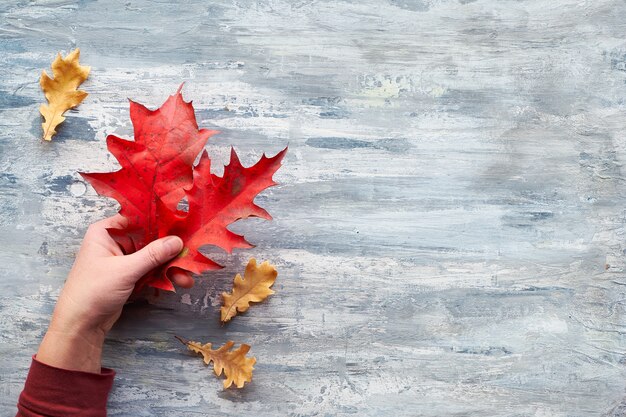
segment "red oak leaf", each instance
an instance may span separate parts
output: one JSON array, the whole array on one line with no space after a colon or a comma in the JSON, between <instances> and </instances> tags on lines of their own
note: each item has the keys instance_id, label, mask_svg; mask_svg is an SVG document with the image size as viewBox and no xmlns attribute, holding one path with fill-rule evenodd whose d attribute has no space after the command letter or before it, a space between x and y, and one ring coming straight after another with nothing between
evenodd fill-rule
<instances>
[{"instance_id":1,"label":"red oak leaf","mask_svg":"<svg viewBox=\"0 0 626 417\"><path fill-rule=\"evenodd\" d=\"M127 252L140 249L159 237L158 211L160 202L169 210L176 210L178 204L184 196L184 188L192 185L192 169L194 160L205 145L208 137L219 132L204 129L198 130L192 104L184 102L179 88L176 94L168 98L161 108L152 111L138 103L130 101L130 115L134 128L134 141L128 141L112 135L107 136L107 145L109 150L117 159L122 167L119 171L108 173L80 173L99 194L117 199L121 206L120 213L129 220L128 235L132 240L123 245Z\"/></svg>"},{"instance_id":2,"label":"red oak leaf","mask_svg":"<svg viewBox=\"0 0 626 417\"><path fill-rule=\"evenodd\" d=\"M234 248L249 248L253 247L242 236L234 233L225 227L241 218L256 217L272 220L267 211L253 203L254 198L263 190L276 184L271 178L280 166L287 149L286 148L270 159L264 155L253 167L243 168L233 148L230 161L224 168L224 175L220 177L210 173L210 160L207 153L203 153L199 163L194 170L194 185L187 193L189 208L188 214L183 218L175 218L168 233L180 236L185 243L185 247L179 256L167 265L198 273L214 267L215 263L202 255L198 250L203 245L215 245L231 253Z\"/></svg>"},{"instance_id":3,"label":"red oak leaf","mask_svg":"<svg viewBox=\"0 0 626 417\"><path fill-rule=\"evenodd\" d=\"M116 199L121 205L120 213L130 221L126 230L110 230L111 234L127 253L139 250L155 239L169 235L178 235L183 240L184 249L177 258L142 278L136 285L136 291L145 285L166 290L175 291L170 278L177 270L199 273L222 267L198 252L202 245L213 244L231 253L234 248L247 248L252 247L244 238L228 230L227 226L240 219L253 216L272 219L267 212L253 203L255 195L274 184L272 177L280 165L287 148L272 158L262 157L258 164L245 169L232 149L230 164L225 167L223 177L211 174L209 156L205 151L195 169L192 164L209 137L219 132L198 128L191 102L184 102L180 89L158 109L152 111L137 103L130 101L130 112L134 130L135 141L124 140L112 135L107 138L108 148L122 166L121 170L110 173L80 173L100 194ZM188 211L177 210L178 205L186 195L189 205Z\"/></svg>"}]
</instances>

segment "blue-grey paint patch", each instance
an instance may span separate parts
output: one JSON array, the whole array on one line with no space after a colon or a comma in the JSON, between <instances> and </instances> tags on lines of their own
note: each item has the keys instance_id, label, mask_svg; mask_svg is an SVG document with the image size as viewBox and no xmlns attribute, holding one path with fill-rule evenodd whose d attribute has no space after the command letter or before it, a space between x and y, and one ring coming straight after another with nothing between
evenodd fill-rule
<instances>
[{"instance_id":1,"label":"blue-grey paint patch","mask_svg":"<svg viewBox=\"0 0 626 417\"><path fill-rule=\"evenodd\" d=\"M71 113L76 113L78 110L71 110L65 114L65 119L56 129L57 133L53 137L53 141L62 142L70 140L89 141L95 141L97 140L94 129L90 126L88 119L81 117L76 117ZM31 127L30 132L34 137L40 137L43 135L42 130L43 117L37 111L37 116Z\"/></svg>"},{"instance_id":2,"label":"blue-grey paint patch","mask_svg":"<svg viewBox=\"0 0 626 417\"><path fill-rule=\"evenodd\" d=\"M621 417L625 415L626 415L626 400L623 400L622 403L617 406L607 414L605 415L608 417Z\"/></svg>"},{"instance_id":3,"label":"blue-grey paint patch","mask_svg":"<svg viewBox=\"0 0 626 417\"><path fill-rule=\"evenodd\" d=\"M325 119L343 119L347 118L350 114L346 111L341 109L336 109L334 110L329 110L321 112L320 113L320 118Z\"/></svg>"},{"instance_id":4,"label":"blue-grey paint patch","mask_svg":"<svg viewBox=\"0 0 626 417\"><path fill-rule=\"evenodd\" d=\"M65 175L57 177L51 177L47 175L41 178L45 184L46 188L50 191L54 193L69 193L69 188L71 184L75 181L75 177L69 175Z\"/></svg>"},{"instance_id":5,"label":"blue-grey paint patch","mask_svg":"<svg viewBox=\"0 0 626 417\"><path fill-rule=\"evenodd\" d=\"M390 4L401 8L410 11L425 12L429 10L431 6L429 1L419 0L389 0Z\"/></svg>"},{"instance_id":6,"label":"blue-grey paint patch","mask_svg":"<svg viewBox=\"0 0 626 417\"><path fill-rule=\"evenodd\" d=\"M303 105L320 107L321 109L319 115L321 119L341 119L348 118L350 114L346 107L345 100L341 97L336 96L334 97L315 97L303 99L302 101Z\"/></svg>"},{"instance_id":7,"label":"blue-grey paint patch","mask_svg":"<svg viewBox=\"0 0 626 417\"><path fill-rule=\"evenodd\" d=\"M609 56L611 68L618 71L626 72L626 52L621 50L615 51L615 50L610 52Z\"/></svg>"},{"instance_id":8,"label":"blue-grey paint patch","mask_svg":"<svg viewBox=\"0 0 626 417\"><path fill-rule=\"evenodd\" d=\"M18 182L16 175L9 173L0 173L0 183L3 189L10 188L14 188L17 186Z\"/></svg>"},{"instance_id":9,"label":"blue-grey paint patch","mask_svg":"<svg viewBox=\"0 0 626 417\"><path fill-rule=\"evenodd\" d=\"M306 98L302 100L302 103L306 105L316 106L323 107L335 107L339 105L344 101L342 97L337 96L333 97L316 97Z\"/></svg>"},{"instance_id":10,"label":"blue-grey paint patch","mask_svg":"<svg viewBox=\"0 0 626 417\"><path fill-rule=\"evenodd\" d=\"M0 110L11 108L17 108L29 106L35 103L36 101L29 97L18 95L14 93L10 93L6 91L0 91Z\"/></svg>"},{"instance_id":11,"label":"blue-grey paint patch","mask_svg":"<svg viewBox=\"0 0 626 417\"><path fill-rule=\"evenodd\" d=\"M325 149L357 149L366 148L384 150L390 152L404 152L410 147L409 142L405 139L380 139L372 141L368 141L355 139L336 137L317 137L315 138L311 138L306 141L306 145L316 148Z\"/></svg>"}]
</instances>

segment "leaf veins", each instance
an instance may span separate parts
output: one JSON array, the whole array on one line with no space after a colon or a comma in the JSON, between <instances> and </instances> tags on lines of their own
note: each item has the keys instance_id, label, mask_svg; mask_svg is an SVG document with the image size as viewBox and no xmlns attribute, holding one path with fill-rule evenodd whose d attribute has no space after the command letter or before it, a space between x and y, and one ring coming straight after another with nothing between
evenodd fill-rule
<instances>
[{"instance_id":1,"label":"leaf veins","mask_svg":"<svg viewBox=\"0 0 626 417\"><path fill-rule=\"evenodd\" d=\"M56 127L65 120L64 113L71 108L75 107L82 102L88 94L84 91L76 89L88 78L90 70L90 66L80 66L79 61L80 50L76 48L63 59L59 53L51 65L53 77L52 79L44 70L40 79L40 85L45 94L48 104L42 104L40 107L40 112L44 119L42 124L44 140L50 141L56 133Z\"/></svg>"},{"instance_id":2,"label":"leaf veins","mask_svg":"<svg viewBox=\"0 0 626 417\"><path fill-rule=\"evenodd\" d=\"M260 302L275 292L269 288L275 283L277 275L277 270L266 261L257 267L256 259L252 258L247 265L243 278L238 273L234 279L233 288L231 293L222 292L223 305L220 310L221 314L221 321L226 322L230 320L239 312L244 312L248 310L251 302Z\"/></svg>"},{"instance_id":3,"label":"leaf veins","mask_svg":"<svg viewBox=\"0 0 626 417\"><path fill-rule=\"evenodd\" d=\"M246 344L241 344L236 350L231 350L234 345L234 341L228 341L221 347L214 350L211 343L202 344L198 342L190 341L178 336L175 336L179 341L187 346L189 350L202 355L205 364L208 365L213 361L213 368L216 375L220 376L223 372L226 378L223 383L224 388L229 388L233 383L238 388L243 388L245 382L251 382L252 378L253 365L256 363L256 357L247 358L246 355L250 350L250 346Z\"/></svg>"}]
</instances>

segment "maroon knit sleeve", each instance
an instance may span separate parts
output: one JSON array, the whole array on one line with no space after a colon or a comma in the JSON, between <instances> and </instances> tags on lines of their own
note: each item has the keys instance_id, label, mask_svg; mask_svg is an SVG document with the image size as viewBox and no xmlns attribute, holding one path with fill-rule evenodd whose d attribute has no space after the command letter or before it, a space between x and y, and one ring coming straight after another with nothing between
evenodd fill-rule
<instances>
[{"instance_id":1,"label":"maroon knit sleeve","mask_svg":"<svg viewBox=\"0 0 626 417\"><path fill-rule=\"evenodd\" d=\"M115 373L112 369L102 368L100 374L94 373L61 369L41 363L34 356L24 388L19 398L17 417L69 417L73 416L90 417L106 417L106 406L108 395L111 389Z\"/></svg>"}]
</instances>

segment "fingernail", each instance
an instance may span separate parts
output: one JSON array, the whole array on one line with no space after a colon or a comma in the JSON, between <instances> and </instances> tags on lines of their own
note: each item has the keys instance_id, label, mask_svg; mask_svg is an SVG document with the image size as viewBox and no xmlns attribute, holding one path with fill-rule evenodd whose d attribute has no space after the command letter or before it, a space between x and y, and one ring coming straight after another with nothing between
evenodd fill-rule
<instances>
[{"instance_id":1,"label":"fingernail","mask_svg":"<svg viewBox=\"0 0 626 417\"><path fill-rule=\"evenodd\" d=\"M183 244L182 240L176 236L171 236L166 238L163 242L164 247L168 255L172 256L176 255L182 250Z\"/></svg>"}]
</instances>

